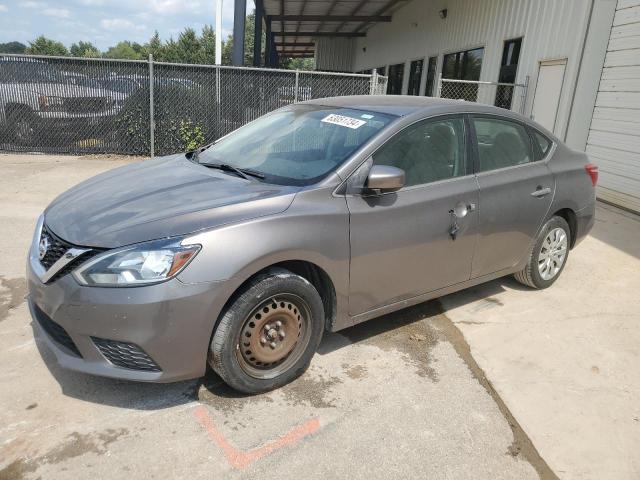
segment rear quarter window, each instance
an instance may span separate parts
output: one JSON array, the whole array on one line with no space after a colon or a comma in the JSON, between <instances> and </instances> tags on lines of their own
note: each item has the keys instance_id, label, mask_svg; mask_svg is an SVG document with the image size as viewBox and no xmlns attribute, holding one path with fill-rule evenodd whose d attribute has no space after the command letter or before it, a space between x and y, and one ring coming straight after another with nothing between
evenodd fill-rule
<instances>
[{"instance_id":1,"label":"rear quarter window","mask_svg":"<svg viewBox=\"0 0 640 480\"><path fill-rule=\"evenodd\" d=\"M539 146L543 159L547 155L551 148L552 144L551 140L541 133L535 130L534 129L533 134L535 143Z\"/></svg>"}]
</instances>

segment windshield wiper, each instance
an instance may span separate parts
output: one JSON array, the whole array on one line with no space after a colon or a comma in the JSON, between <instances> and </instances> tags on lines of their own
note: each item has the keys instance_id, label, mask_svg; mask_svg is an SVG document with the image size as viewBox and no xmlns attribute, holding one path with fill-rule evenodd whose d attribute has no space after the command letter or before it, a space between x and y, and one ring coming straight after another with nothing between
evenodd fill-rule
<instances>
[{"instance_id":1,"label":"windshield wiper","mask_svg":"<svg viewBox=\"0 0 640 480\"><path fill-rule=\"evenodd\" d=\"M265 175L255 171L248 169L242 168L238 168L228 164L215 164L201 163L201 165L211 168L219 169L225 171L232 172L245 179L250 180L254 180L250 177L254 177L260 179L264 179Z\"/></svg>"},{"instance_id":2,"label":"windshield wiper","mask_svg":"<svg viewBox=\"0 0 640 480\"><path fill-rule=\"evenodd\" d=\"M209 148L212 144L195 149L186 153L187 158L191 161L209 168L219 169L219 170L231 172L247 180L254 180L250 177L261 179L265 179L265 175L250 169L235 167L229 164L203 163L200 162L199 153Z\"/></svg>"}]
</instances>

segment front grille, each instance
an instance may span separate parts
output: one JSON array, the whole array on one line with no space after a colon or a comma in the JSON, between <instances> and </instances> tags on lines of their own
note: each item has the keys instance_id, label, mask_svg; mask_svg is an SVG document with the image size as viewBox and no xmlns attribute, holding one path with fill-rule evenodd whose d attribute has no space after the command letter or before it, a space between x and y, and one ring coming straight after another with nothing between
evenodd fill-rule
<instances>
[{"instance_id":1,"label":"front grille","mask_svg":"<svg viewBox=\"0 0 640 480\"><path fill-rule=\"evenodd\" d=\"M106 110L111 102L111 100L105 97L76 97L72 98L65 98L64 103L65 110L70 113L94 113Z\"/></svg>"},{"instance_id":2,"label":"front grille","mask_svg":"<svg viewBox=\"0 0 640 480\"><path fill-rule=\"evenodd\" d=\"M33 304L33 308L37 322L54 341L74 356L83 358L75 344L64 328L55 322L43 311L35 304Z\"/></svg>"},{"instance_id":3,"label":"front grille","mask_svg":"<svg viewBox=\"0 0 640 480\"><path fill-rule=\"evenodd\" d=\"M46 239L48 246L45 256L40 261L44 268L47 270L66 253L66 251L74 246L60 239L52 233L43 225L40 237L40 245Z\"/></svg>"},{"instance_id":4,"label":"front grille","mask_svg":"<svg viewBox=\"0 0 640 480\"><path fill-rule=\"evenodd\" d=\"M40 261L45 270L49 270L69 249L77 247L61 239L52 233L47 227L43 225L40 237L41 244L43 239L47 238L48 246L45 256ZM81 254L66 265L51 278L48 282L52 282L71 272L78 266L90 258L103 251L103 249L92 249Z\"/></svg>"},{"instance_id":5,"label":"front grille","mask_svg":"<svg viewBox=\"0 0 640 480\"><path fill-rule=\"evenodd\" d=\"M161 371L160 367L139 347L135 344L99 338L95 337L91 337L94 343L106 359L114 365L124 368L135 370L157 372Z\"/></svg>"}]
</instances>

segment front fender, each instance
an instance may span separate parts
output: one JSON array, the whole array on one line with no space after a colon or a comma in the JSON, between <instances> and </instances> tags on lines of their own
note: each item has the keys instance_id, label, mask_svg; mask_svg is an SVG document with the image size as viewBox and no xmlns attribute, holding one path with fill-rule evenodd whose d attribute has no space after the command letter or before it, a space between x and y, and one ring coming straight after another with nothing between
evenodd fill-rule
<instances>
[{"instance_id":1,"label":"front fender","mask_svg":"<svg viewBox=\"0 0 640 480\"><path fill-rule=\"evenodd\" d=\"M249 278L272 265L286 261L304 261L312 263L324 270L332 281L336 293L337 315L338 322L344 318L348 309L349 271L349 216L344 197L333 197L327 187L319 190L300 192L288 210L280 214L259 218L198 233L184 240L182 244L195 243L202 245L202 249L195 259L178 277L180 281L187 283L212 282L224 282L231 294Z\"/></svg>"}]
</instances>

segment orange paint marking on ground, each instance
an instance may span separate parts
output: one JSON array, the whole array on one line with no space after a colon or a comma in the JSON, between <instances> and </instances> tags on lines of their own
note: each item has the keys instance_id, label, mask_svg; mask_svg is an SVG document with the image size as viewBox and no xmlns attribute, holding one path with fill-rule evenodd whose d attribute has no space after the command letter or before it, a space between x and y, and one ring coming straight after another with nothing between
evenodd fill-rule
<instances>
[{"instance_id":1,"label":"orange paint marking on ground","mask_svg":"<svg viewBox=\"0 0 640 480\"><path fill-rule=\"evenodd\" d=\"M296 443L306 436L310 435L319 429L320 423L318 419L311 419L301 425L295 427L279 438L269 443L255 449L248 451L239 450L229 443L222 433L217 429L211 417L205 407L199 406L194 411L195 417L223 452L227 460L231 466L237 469L243 469L253 462L285 446Z\"/></svg>"}]
</instances>

